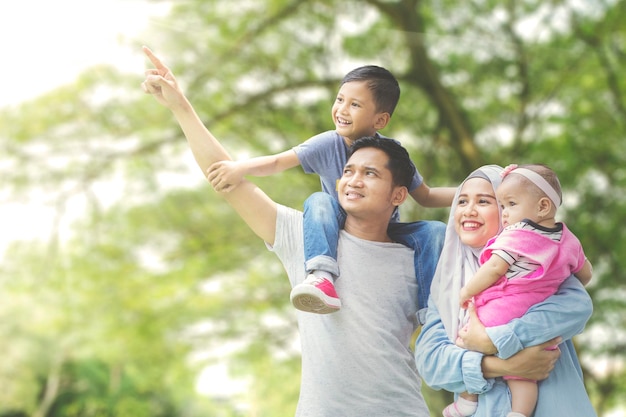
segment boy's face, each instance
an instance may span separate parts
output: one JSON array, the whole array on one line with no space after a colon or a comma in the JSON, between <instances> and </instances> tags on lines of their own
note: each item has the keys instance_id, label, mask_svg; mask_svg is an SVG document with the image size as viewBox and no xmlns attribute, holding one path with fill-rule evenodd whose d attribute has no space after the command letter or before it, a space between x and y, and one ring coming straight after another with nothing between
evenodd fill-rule
<instances>
[{"instance_id":1,"label":"boy's face","mask_svg":"<svg viewBox=\"0 0 626 417\"><path fill-rule=\"evenodd\" d=\"M386 125L389 118L388 113L378 113L373 96L365 81L355 81L343 84L339 90L331 110L331 113L337 132L346 139L349 146L358 139L365 136L372 136Z\"/></svg>"}]
</instances>

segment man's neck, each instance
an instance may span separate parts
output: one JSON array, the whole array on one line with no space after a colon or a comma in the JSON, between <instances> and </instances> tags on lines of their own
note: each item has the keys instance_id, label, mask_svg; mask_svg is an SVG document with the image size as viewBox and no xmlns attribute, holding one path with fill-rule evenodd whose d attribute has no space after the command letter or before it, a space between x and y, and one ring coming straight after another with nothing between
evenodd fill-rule
<instances>
[{"instance_id":1,"label":"man's neck","mask_svg":"<svg viewBox=\"0 0 626 417\"><path fill-rule=\"evenodd\" d=\"M378 220L368 221L348 216L344 226L344 230L351 235L364 240L379 242L392 242L392 241L387 232L388 222Z\"/></svg>"}]
</instances>

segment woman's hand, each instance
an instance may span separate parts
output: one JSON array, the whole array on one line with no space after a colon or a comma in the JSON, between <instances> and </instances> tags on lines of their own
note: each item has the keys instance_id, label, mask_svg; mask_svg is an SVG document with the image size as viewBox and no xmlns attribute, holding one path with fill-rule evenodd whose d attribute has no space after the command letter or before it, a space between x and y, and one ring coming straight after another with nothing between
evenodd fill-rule
<instances>
[{"instance_id":1,"label":"woman's hand","mask_svg":"<svg viewBox=\"0 0 626 417\"><path fill-rule=\"evenodd\" d=\"M542 344L526 348L506 360L501 359L494 356L485 356L482 363L483 371L483 375L487 378L492 378L507 375L539 381L547 378L554 367L560 355L560 350L553 347L563 340L560 336Z\"/></svg>"}]
</instances>

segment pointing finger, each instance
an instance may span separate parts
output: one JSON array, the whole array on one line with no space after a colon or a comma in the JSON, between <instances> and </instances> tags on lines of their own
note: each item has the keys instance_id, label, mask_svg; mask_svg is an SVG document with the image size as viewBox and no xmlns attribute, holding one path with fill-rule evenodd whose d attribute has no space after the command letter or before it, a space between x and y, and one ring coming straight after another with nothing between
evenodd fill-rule
<instances>
[{"instance_id":1,"label":"pointing finger","mask_svg":"<svg viewBox=\"0 0 626 417\"><path fill-rule=\"evenodd\" d=\"M147 46L143 46L142 48L147 57L148 57L154 66L159 70L165 71L169 71L169 70L153 52Z\"/></svg>"}]
</instances>

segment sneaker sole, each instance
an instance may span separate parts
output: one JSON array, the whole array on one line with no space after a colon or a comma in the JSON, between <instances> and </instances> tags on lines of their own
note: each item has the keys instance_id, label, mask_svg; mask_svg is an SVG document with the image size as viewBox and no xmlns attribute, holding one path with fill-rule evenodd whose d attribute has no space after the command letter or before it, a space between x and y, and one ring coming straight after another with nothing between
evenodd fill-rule
<instances>
[{"instance_id":1,"label":"sneaker sole","mask_svg":"<svg viewBox=\"0 0 626 417\"><path fill-rule=\"evenodd\" d=\"M309 292L303 293L305 292L292 291L290 297L292 303L296 309L306 312L321 314L327 314L337 312L341 307L341 301L337 299L330 300L326 300L322 297L310 294ZM320 290L320 294L324 294Z\"/></svg>"}]
</instances>

